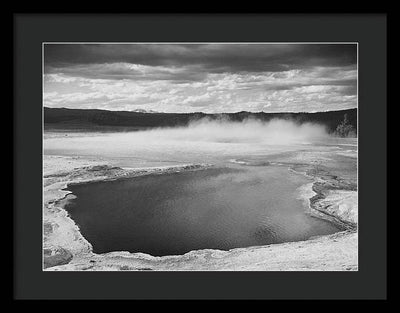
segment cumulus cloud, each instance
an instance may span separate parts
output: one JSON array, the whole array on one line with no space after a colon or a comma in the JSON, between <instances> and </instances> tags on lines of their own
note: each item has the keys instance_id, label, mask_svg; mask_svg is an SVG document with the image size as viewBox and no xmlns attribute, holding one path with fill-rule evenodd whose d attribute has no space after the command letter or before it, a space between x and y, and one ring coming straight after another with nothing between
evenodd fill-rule
<instances>
[{"instance_id":1,"label":"cumulus cloud","mask_svg":"<svg viewBox=\"0 0 400 313\"><path fill-rule=\"evenodd\" d=\"M47 44L45 48L44 105L52 107L71 107L76 108L95 107L114 110L142 108L164 112L191 112L200 110L209 113L219 112L254 111L321 111L351 108L357 105L357 87L356 45L300 45L246 44L224 45L220 44L172 45L152 44L96 45L85 45Z\"/></svg>"}]
</instances>

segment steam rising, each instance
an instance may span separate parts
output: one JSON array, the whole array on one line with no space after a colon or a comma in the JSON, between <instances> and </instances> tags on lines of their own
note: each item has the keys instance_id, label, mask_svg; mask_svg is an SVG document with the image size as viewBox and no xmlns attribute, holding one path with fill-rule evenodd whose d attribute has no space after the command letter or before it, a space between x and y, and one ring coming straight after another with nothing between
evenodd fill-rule
<instances>
[{"instance_id":1,"label":"steam rising","mask_svg":"<svg viewBox=\"0 0 400 313\"><path fill-rule=\"evenodd\" d=\"M131 132L103 133L86 133L61 135L57 135L44 141L44 146L46 153L58 155L92 155L108 157L125 160L129 166L155 166L167 164L186 163L213 163L229 159L244 157L248 158L252 155L265 155L287 151L291 151L303 148L302 144L308 144L329 136L323 126L305 123L301 125L292 121L284 120L272 120L268 122L252 119L236 122L225 120L217 120L201 119L190 123L186 126L155 129Z\"/></svg>"},{"instance_id":2,"label":"steam rising","mask_svg":"<svg viewBox=\"0 0 400 313\"><path fill-rule=\"evenodd\" d=\"M236 122L225 120L219 120L201 119L192 122L187 126L183 127L167 128L162 128L140 132L140 134L150 140L163 138L167 140L194 141L216 143L254 143L280 145L281 144L306 143L312 140L325 138L329 136L323 126L309 123L299 124L292 121L277 119L266 122L254 119L247 119L241 122Z\"/></svg>"}]
</instances>

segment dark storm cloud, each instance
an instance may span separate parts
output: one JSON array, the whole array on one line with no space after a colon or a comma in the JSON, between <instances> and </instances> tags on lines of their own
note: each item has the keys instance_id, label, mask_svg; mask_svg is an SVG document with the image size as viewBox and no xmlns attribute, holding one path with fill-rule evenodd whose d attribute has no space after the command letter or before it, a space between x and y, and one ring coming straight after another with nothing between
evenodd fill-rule
<instances>
[{"instance_id":1,"label":"dark storm cloud","mask_svg":"<svg viewBox=\"0 0 400 313\"><path fill-rule=\"evenodd\" d=\"M163 44L109 44L105 45L99 44L46 44L44 48L46 73L52 68L63 68L76 65L110 63L115 63L119 62L152 66L166 66L170 67L195 66L206 72L214 73L233 72L277 72L295 69L302 69L316 66L333 67L355 65L357 61L357 46L353 44L320 44L316 45L310 44L273 44L269 45L259 44L238 44L234 45L224 44L213 44L209 45L199 44L194 45L190 44L175 45Z\"/></svg>"},{"instance_id":2,"label":"dark storm cloud","mask_svg":"<svg viewBox=\"0 0 400 313\"><path fill-rule=\"evenodd\" d=\"M133 66L137 64L121 63L106 63L100 64L97 63L93 64L82 64L59 67L48 67L45 74L61 74L91 79L128 80L141 80L145 81L166 80L184 82L200 81L206 78L207 73L197 68L189 66L176 69L164 67L153 67L147 66L146 68Z\"/></svg>"},{"instance_id":3,"label":"dark storm cloud","mask_svg":"<svg viewBox=\"0 0 400 313\"><path fill-rule=\"evenodd\" d=\"M349 108L357 106L357 44L352 44L44 44L44 101L46 106L57 107L101 108L117 110L144 109L167 112L191 112L200 108L205 112L233 112L247 110L256 112L263 110L272 112L330 110Z\"/></svg>"}]
</instances>

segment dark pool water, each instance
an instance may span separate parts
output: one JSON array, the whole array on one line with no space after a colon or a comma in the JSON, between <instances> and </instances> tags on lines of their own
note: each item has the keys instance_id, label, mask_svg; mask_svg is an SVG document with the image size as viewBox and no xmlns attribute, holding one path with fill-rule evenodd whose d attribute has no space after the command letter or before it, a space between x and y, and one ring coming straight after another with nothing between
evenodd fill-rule
<instances>
[{"instance_id":1,"label":"dark pool water","mask_svg":"<svg viewBox=\"0 0 400 313\"><path fill-rule=\"evenodd\" d=\"M189 172L149 176L106 182L100 182L68 186L76 198L68 201L65 207L73 219L78 225L83 235L92 245L95 253L102 253L116 251L142 252L157 256L182 254L193 250L209 248L227 250L233 248L303 240L311 236L328 234L340 231L333 224L307 215L303 201L299 197L298 187L311 182L301 175L293 174L283 167L275 166L249 167L218 168Z\"/></svg>"}]
</instances>

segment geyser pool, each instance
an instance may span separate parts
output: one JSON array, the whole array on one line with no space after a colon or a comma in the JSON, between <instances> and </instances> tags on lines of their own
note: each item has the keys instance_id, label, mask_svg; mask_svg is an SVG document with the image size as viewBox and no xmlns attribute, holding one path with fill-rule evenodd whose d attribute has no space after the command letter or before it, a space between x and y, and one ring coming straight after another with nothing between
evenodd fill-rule
<instances>
[{"instance_id":1,"label":"geyser pool","mask_svg":"<svg viewBox=\"0 0 400 313\"><path fill-rule=\"evenodd\" d=\"M73 185L67 187L77 197L67 201L65 208L79 227L82 234L92 244L94 253L104 253L114 251L140 252L158 256L183 254L192 250L205 249L219 249L226 250L235 248L303 240L312 236L330 234L341 230L329 222L310 216L304 202L299 196L299 187L310 182L306 177L292 173L282 166L233 166L231 167L217 168L158 175L150 175L133 178Z\"/></svg>"}]
</instances>

